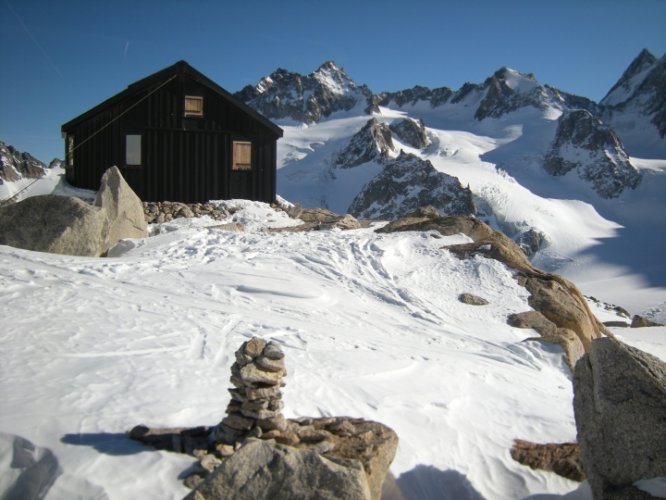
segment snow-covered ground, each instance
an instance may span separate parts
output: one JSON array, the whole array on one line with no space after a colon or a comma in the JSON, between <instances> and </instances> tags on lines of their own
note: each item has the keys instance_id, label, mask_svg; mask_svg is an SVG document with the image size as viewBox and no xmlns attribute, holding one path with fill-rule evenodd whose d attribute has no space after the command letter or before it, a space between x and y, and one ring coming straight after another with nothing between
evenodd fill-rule
<instances>
[{"instance_id":1,"label":"snow-covered ground","mask_svg":"<svg viewBox=\"0 0 666 500\"><path fill-rule=\"evenodd\" d=\"M525 107L496 119L488 118L480 122L473 118L474 106L468 103L432 108L429 102L420 102L397 109L383 107L373 117L387 123L406 117L424 120L431 143L423 150L414 149L393 137L396 156L401 149L431 161L436 169L459 179L462 185L471 187L476 205L492 224L513 238L531 227L545 235L548 245L532 259L537 266L563 275L572 280L587 294L623 306L633 314L651 313L666 321L666 267L662 261L666 246L666 219L657 214L666 213L666 160L631 158L631 162L644 176L636 190L627 189L616 199L603 199L573 172L556 178L542 168L543 157L553 139L560 111L551 106L543 110L532 107ZM306 126L283 121L284 137L278 144L278 192L289 200L308 206L323 206L344 213L362 187L381 171L382 166L373 161L348 169L334 168L334 160L356 132L371 118L367 115L333 116L319 123Z\"/></svg>"},{"instance_id":2,"label":"snow-covered ground","mask_svg":"<svg viewBox=\"0 0 666 500\"><path fill-rule=\"evenodd\" d=\"M3 310L0 432L19 435L54 452L64 470L47 498L180 498L188 492L177 477L194 462L190 456L152 450L129 441L124 433L139 422L152 426L214 425L222 418L228 399L228 378L234 350L253 334L279 342L286 351L288 372L284 394L286 416L350 415L377 420L394 428L401 440L391 471L413 498L463 498L522 498L541 493L560 495L575 489L577 484L551 473L534 471L513 461L509 453L514 437L543 442L575 440L570 374L557 347L526 340L535 333L506 325L507 314L528 310L527 295L504 265L480 257L462 262L440 247L467 240L463 235L439 239L428 233L375 234L372 228L345 232L269 233L260 230L262 220L275 227L294 223L261 203L239 202L233 220L249 223L247 233L231 233L208 227L220 224L209 219L181 220L161 226L160 234L144 240L124 241L109 258L80 258L40 253L0 246L0 302ZM624 340L666 359L666 327L643 331L617 330ZM456 297L464 291L480 295L491 302L483 307L461 304Z\"/></svg>"}]
</instances>

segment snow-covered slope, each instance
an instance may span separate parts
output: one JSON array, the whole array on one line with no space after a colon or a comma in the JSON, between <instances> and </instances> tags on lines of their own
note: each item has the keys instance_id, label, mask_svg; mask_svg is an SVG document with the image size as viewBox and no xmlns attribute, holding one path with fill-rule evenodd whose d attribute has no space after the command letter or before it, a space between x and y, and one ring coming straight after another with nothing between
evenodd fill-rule
<instances>
[{"instance_id":1,"label":"snow-covered slope","mask_svg":"<svg viewBox=\"0 0 666 500\"><path fill-rule=\"evenodd\" d=\"M308 206L323 206L338 212L348 212L354 199L386 173L384 163L403 151L429 161L438 171L458 178L462 187L470 187L479 216L517 240L537 239L541 246L532 259L542 267L561 272L609 301L620 303L636 312L666 303L666 274L659 255L666 249L666 221L655 214L666 211L666 173L658 160L629 156L624 148L624 136L600 119L604 109L610 109L608 102L599 104L539 83L534 76L503 67L481 84L466 84L460 89L414 87L403 91L378 94L376 101L382 104L372 116L384 144L360 139L369 119L364 112L329 117L316 123L296 124L292 120L280 122L286 133L278 145L278 193L290 200ZM427 142L401 139L396 126L406 120L423 125ZM375 207L374 214L389 217L393 200L386 200L385 211ZM633 125L642 131L650 127L644 111L637 110L646 119ZM617 278L612 287L600 287L605 275ZM647 61L648 74L654 74L659 61ZM632 252L640 252L643 257L634 260ZM666 140L659 139L656 144L661 148ZM630 78L633 86L644 87ZM666 159L666 153L655 158ZM354 168L341 168L343 163Z\"/></svg>"},{"instance_id":2,"label":"snow-covered slope","mask_svg":"<svg viewBox=\"0 0 666 500\"><path fill-rule=\"evenodd\" d=\"M570 376L558 348L524 340L534 333L507 326L507 314L528 310L527 295L503 264L479 257L462 262L440 247L468 240L461 236L438 239L420 233L376 234L372 229L286 234L255 231L232 233L206 227L220 222L202 219L163 225L159 236L124 244L107 259L55 256L0 246L0 301L3 311L1 380L3 392L0 431L22 436L53 451L63 471L48 498L180 498L187 492L177 477L195 461L189 456L154 451L129 441L124 433L139 422L154 426L192 426L218 423L228 402L228 376L234 350L251 335L274 339L285 349L289 375L285 390L286 416L351 415L378 420L394 428L400 437L399 449L391 470L412 498L437 498L435 485L486 499L522 498L535 493L564 493L577 487L576 483L514 463L508 453L515 437L542 442L571 440L575 437ZM263 220L274 226L293 223L260 203L238 203L233 219L258 228ZM489 306L475 307L457 301L461 292L472 292L489 300ZM663 328L643 345L664 357Z\"/></svg>"}]
</instances>

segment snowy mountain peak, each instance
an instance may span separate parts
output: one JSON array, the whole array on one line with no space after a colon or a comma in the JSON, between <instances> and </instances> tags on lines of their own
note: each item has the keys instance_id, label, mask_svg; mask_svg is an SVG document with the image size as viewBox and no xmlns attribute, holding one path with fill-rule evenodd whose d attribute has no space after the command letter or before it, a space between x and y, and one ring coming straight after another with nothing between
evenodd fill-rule
<instances>
[{"instance_id":1,"label":"snowy mountain peak","mask_svg":"<svg viewBox=\"0 0 666 500\"><path fill-rule=\"evenodd\" d=\"M346 73L343 69L339 67L332 61L325 61L316 71L312 73L313 77L333 93L340 95L353 91L356 87L355 83Z\"/></svg>"},{"instance_id":2,"label":"snowy mountain peak","mask_svg":"<svg viewBox=\"0 0 666 500\"><path fill-rule=\"evenodd\" d=\"M235 96L269 118L274 119L290 118L303 123L314 123L328 117L335 112L346 111L359 107L361 112L370 113L377 110L374 96L367 86L357 84L338 66L332 61L326 61L315 71L307 75L303 75L278 68L268 76L261 79L257 85L253 86L248 85L240 91Z\"/></svg>"},{"instance_id":3,"label":"snowy mountain peak","mask_svg":"<svg viewBox=\"0 0 666 500\"><path fill-rule=\"evenodd\" d=\"M45 164L26 152L22 152L18 151L12 146L0 141L0 185L6 182L14 182L24 178L41 178L45 173L47 168Z\"/></svg>"},{"instance_id":4,"label":"snowy mountain peak","mask_svg":"<svg viewBox=\"0 0 666 500\"><path fill-rule=\"evenodd\" d=\"M539 84L532 73L527 74L521 73L519 71L506 67L502 67L488 80L486 81L487 85L493 78L501 82L512 90L519 92L531 91Z\"/></svg>"},{"instance_id":5,"label":"snowy mountain peak","mask_svg":"<svg viewBox=\"0 0 666 500\"><path fill-rule=\"evenodd\" d=\"M600 102L601 105L612 106L620 104L631 98L650 72L657 61L656 57L646 49L643 49L637 57L632 62L609 92Z\"/></svg>"},{"instance_id":6,"label":"snowy mountain peak","mask_svg":"<svg viewBox=\"0 0 666 500\"><path fill-rule=\"evenodd\" d=\"M485 94L478 106L474 117L480 121L486 118L497 118L524 107L532 107L543 110L553 107L561 108L556 97L550 89L539 84L533 74L524 74L504 66L492 76L486 80L480 90L485 90Z\"/></svg>"},{"instance_id":7,"label":"snowy mountain peak","mask_svg":"<svg viewBox=\"0 0 666 500\"><path fill-rule=\"evenodd\" d=\"M602 108L601 115L602 120L612 126L621 137L631 156L648 157L663 157L666 153L666 82L666 55L659 59L644 49L634 60L611 90L600 103Z\"/></svg>"}]
</instances>

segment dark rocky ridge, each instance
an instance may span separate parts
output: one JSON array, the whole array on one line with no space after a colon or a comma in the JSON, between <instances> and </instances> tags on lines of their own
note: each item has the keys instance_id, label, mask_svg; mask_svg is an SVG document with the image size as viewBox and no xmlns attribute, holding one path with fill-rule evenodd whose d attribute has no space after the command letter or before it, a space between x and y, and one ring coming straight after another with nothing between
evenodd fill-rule
<instances>
[{"instance_id":1,"label":"dark rocky ridge","mask_svg":"<svg viewBox=\"0 0 666 500\"><path fill-rule=\"evenodd\" d=\"M388 158L388 152L395 150L392 140L391 131L386 123L380 122L375 118L371 118L363 127L363 128L352 137L347 145L340 153L334 161L335 165L342 168L351 168L373 160L379 161Z\"/></svg>"},{"instance_id":2,"label":"dark rocky ridge","mask_svg":"<svg viewBox=\"0 0 666 500\"><path fill-rule=\"evenodd\" d=\"M594 190L603 198L616 198L627 188L635 189L641 181L641 175L631 164L621 142L615 132L587 110L565 111L559 119L557 131L550 150L545 157L544 168L551 174L557 176L564 175L575 168L580 178L590 182Z\"/></svg>"},{"instance_id":3,"label":"dark rocky ridge","mask_svg":"<svg viewBox=\"0 0 666 500\"><path fill-rule=\"evenodd\" d=\"M409 105L413 105L420 101L428 101L431 107L436 107L447 102L456 93L448 87L441 87L433 89L418 85L411 88L394 92L383 92L377 95L380 106L389 106L392 102L399 107Z\"/></svg>"},{"instance_id":4,"label":"dark rocky ridge","mask_svg":"<svg viewBox=\"0 0 666 500\"><path fill-rule=\"evenodd\" d=\"M451 215L470 215L476 213L470 189L462 186L457 178L437 171L430 162L414 155L401 152L398 158L384 161L385 167L383 171L366 184L350 205L348 211L357 218L387 220L405 216L423 206L432 205L440 212Z\"/></svg>"},{"instance_id":5,"label":"dark rocky ridge","mask_svg":"<svg viewBox=\"0 0 666 500\"><path fill-rule=\"evenodd\" d=\"M389 126L391 132L395 134L401 141L408 145L417 149L424 149L430 142L426 132L425 125L422 120L416 121L405 117L404 119L392 122Z\"/></svg>"},{"instance_id":6,"label":"dark rocky ridge","mask_svg":"<svg viewBox=\"0 0 666 500\"><path fill-rule=\"evenodd\" d=\"M661 138L666 137L666 56L658 59L645 48L632 62L617 82L600 102L604 121L617 122L625 112L632 110L649 117L651 122L657 129Z\"/></svg>"},{"instance_id":7,"label":"dark rocky ridge","mask_svg":"<svg viewBox=\"0 0 666 500\"><path fill-rule=\"evenodd\" d=\"M12 146L0 141L0 185L6 182L14 182L24 178L41 178L46 172L47 166L42 162L38 160L28 153L18 151ZM56 160L53 160L52 166L56 165Z\"/></svg>"}]
</instances>

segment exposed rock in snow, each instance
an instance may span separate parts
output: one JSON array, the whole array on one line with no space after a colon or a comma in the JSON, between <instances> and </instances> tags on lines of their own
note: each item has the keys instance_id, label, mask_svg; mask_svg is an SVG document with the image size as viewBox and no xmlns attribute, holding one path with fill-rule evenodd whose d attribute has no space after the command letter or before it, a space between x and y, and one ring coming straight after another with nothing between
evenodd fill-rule
<instances>
[{"instance_id":1,"label":"exposed rock in snow","mask_svg":"<svg viewBox=\"0 0 666 500\"><path fill-rule=\"evenodd\" d=\"M633 97L657 61L656 57L645 48L639 54L632 62L619 79L606 95L599 103L604 106L615 106L623 103Z\"/></svg>"},{"instance_id":2,"label":"exposed rock in snow","mask_svg":"<svg viewBox=\"0 0 666 500\"><path fill-rule=\"evenodd\" d=\"M579 177L591 183L594 190L603 198L614 198L620 195L625 188L635 189L641 179L640 173L632 166L620 140L612 129L604 124L586 110L567 111L560 117L555 139L545 159L544 168L553 175L564 175L573 169L577 170Z\"/></svg>"},{"instance_id":3,"label":"exposed rock in snow","mask_svg":"<svg viewBox=\"0 0 666 500\"><path fill-rule=\"evenodd\" d=\"M402 107L406 105L413 105L420 101L428 101L433 108L445 103L454 95L454 91L447 87L441 87L433 89L421 86L415 86L412 88L394 92L383 92L378 95L379 104L383 106L392 106Z\"/></svg>"},{"instance_id":4,"label":"exposed rock in snow","mask_svg":"<svg viewBox=\"0 0 666 500\"><path fill-rule=\"evenodd\" d=\"M24 178L40 178L45 174L47 166L42 162L36 159L28 153L18 151L12 146L0 141L0 185L4 182L14 182ZM50 165L54 165L55 160Z\"/></svg>"},{"instance_id":5,"label":"exposed rock in snow","mask_svg":"<svg viewBox=\"0 0 666 500\"><path fill-rule=\"evenodd\" d=\"M484 82L482 89L485 90L485 95L481 101L474 115L476 119L480 121L489 117L496 118L524 107L530 106L544 110L553 99L552 92L546 87L539 85L533 74L523 74L509 68L503 67Z\"/></svg>"},{"instance_id":6,"label":"exposed rock in snow","mask_svg":"<svg viewBox=\"0 0 666 500\"><path fill-rule=\"evenodd\" d=\"M347 111L360 106L367 114L378 110L375 98L367 86L357 84L348 76L344 70L331 61L327 61L315 71L305 76L279 68L263 79L254 87L249 85L234 95L267 117L272 119L289 118L305 123L315 123L337 111Z\"/></svg>"},{"instance_id":7,"label":"exposed rock in snow","mask_svg":"<svg viewBox=\"0 0 666 500\"><path fill-rule=\"evenodd\" d=\"M633 485L637 481L666 475L666 364L658 358L611 338L593 341L591 350L576 366L574 381L574 408L583 465L596 498L652 498L647 496L640 496Z\"/></svg>"},{"instance_id":8,"label":"exposed rock in snow","mask_svg":"<svg viewBox=\"0 0 666 500\"><path fill-rule=\"evenodd\" d=\"M516 439L511 450L511 455L514 460L533 469L538 469L551 471L559 475L575 481L583 481L586 477L582 467L580 456L580 451L578 443L555 443L539 444L523 440Z\"/></svg>"},{"instance_id":9,"label":"exposed rock in snow","mask_svg":"<svg viewBox=\"0 0 666 500\"><path fill-rule=\"evenodd\" d=\"M0 497L4 499L41 499L46 497L56 480L63 473L55 454L49 449L36 446L31 442L19 436L4 433L0 433L0 456L6 457L7 462L0 472Z\"/></svg>"},{"instance_id":10,"label":"exposed rock in snow","mask_svg":"<svg viewBox=\"0 0 666 500\"><path fill-rule=\"evenodd\" d=\"M199 484L193 492L185 497L189 500L212 500L224 498L234 498L240 500L287 500L293 498L313 498L313 492L317 492L317 498L344 498L354 500L371 500L371 496L362 465L355 460L331 460L322 456L314 450L302 450L279 444L274 441L250 440L217 468L213 472L208 479Z\"/></svg>"},{"instance_id":11,"label":"exposed rock in snow","mask_svg":"<svg viewBox=\"0 0 666 500\"><path fill-rule=\"evenodd\" d=\"M392 139L391 131L385 123L380 122L375 118L371 118L364 126L364 127L351 138L348 144L340 153L335 160L334 164L343 168L350 168L374 160L378 161L387 158L390 151L394 150Z\"/></svg>"},{"instance_id":12,"label":"exposed rock in snow","mask_svg":"<svg viewBox=\"0 0 666 500\"><path fill-rule=\"evenodd\" d=\"M426 133L425 126L422 120L417 121L407 118L391 123L389 127L392 132L404 143L417 149L424 149L430 142Z\"/></svg>"},{"instance_id":13,"label":"exposed rock in snow","mask_svg":"<svg viewBox=\"0 0 666 500\"><path fill-rule=\"evenodd\" d=\"M386 161L384 170L367 184L356 197L351 204L348 211L360 219L393 219L402 217L424 206L431 205L442 213L454 215L469 215L475 212L471 191L461 185L458 179L438 171L434 168L431 162L410 154L401 153L398 158Z\"/></svg>"}]
</instances>

